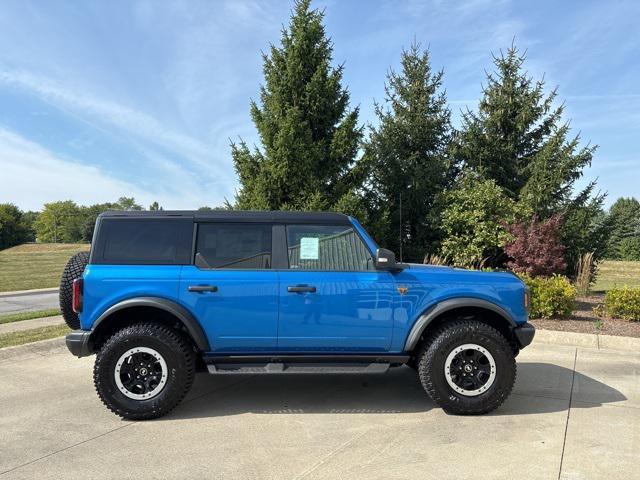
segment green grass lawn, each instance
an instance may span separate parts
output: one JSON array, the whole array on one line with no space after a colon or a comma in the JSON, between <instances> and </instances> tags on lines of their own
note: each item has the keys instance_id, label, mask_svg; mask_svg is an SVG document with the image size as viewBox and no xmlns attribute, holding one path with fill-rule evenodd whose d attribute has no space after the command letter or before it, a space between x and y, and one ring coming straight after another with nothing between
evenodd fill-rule
<instances>
[{"instance_id":1,"label":"green grass lawn","mask_svg":"<svg viewBox=\"0 0 640 480\"><path fill-rule=\"evenodd\" d=\"M597 276L595 285L591 288L593 292L601 292L606 291L614 287L621 287L625 285L633 287L640 287L640 262L636 261L619 261L607 260L599 263Z\"/></svg>"},{"instance_id":2,"label":"green grass lawn","mask_svg":"<svg viewBox=\"0 0 640 480\"><path fill-rule=\"evenodd\" d=\"M60 315L61 311L57 308L52 309L15 313L13 314L0 315L0 324L11 323L21 321Z\"/></svg>"},{"instance_id":3,"label":"green grass lawn","mask_svg":"<svg viewBox=\"0 0 640 480\"><path fill-rule=\"evenodd\" d=\"M0 334L0 348L25 344L37 341L59 337L67 334L70 330L65 324L52 326L42 327L28 330L4 334Z\"/></svg>"},{"instance_id":4,"label":"green grass lawn","mask_svg":"<svg viewBox=\"0 0 640 480\"><path fill-rule=\"evenodd\" d=\"M59 286L60 277L65 264L72 255L80 251L88 251L90 246L86 244L35 244L25 244L0 251L0 292L9 291L35 289Z\"/></svg>"}]
</instances>

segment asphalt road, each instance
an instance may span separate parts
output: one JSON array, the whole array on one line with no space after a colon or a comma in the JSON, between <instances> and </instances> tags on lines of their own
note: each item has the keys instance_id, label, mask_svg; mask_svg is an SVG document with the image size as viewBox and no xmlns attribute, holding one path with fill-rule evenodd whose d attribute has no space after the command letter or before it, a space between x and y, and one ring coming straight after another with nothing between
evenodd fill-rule
<instances>
[{"instance_id":1,"label":"asphalt road","mask_svg":"<svg viewBox=\"0 0 640 480\"><path fill-rule=\"evenodd\" d=\"M10 295L0 294L0 315L10 314L31 311L45 310L59 307L58 291L24 293Z\"/></svg>"},{"instance_id":2,"label":"asphalt road","mask_svg":"<svg viewBox=\"0 0 640 480\"><path fill-rule=\"evenodd\" d=\"M356 376L199 376L188 399L166 418L145 422L122 421L105 409L96 397L91 380L93 358L75 359L60 346L48 351L29 351L15 356L0 354L0 480L43 478L119 478L330 479L457 479L461 478L532 479L638 479L637 463L640 458L640 354L540 344L535 343L518 357L519 373L514 393L499 410L488 416L460 417L446 415L425 396L413 371L403 366L384 375Z\"/></svg>"}]
</instances>

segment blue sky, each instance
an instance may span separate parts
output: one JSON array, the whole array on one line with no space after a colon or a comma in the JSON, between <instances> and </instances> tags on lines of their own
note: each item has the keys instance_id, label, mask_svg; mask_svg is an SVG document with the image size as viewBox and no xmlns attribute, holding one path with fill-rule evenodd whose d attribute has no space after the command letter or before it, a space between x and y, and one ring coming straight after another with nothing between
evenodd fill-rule
<instances>
[{"instance_id":1,"label":"blue sky","mask_svg":"<svg viewBox=\"0 0 640 480\"><path fill-rule=\"evenodd\" d=\"M285 1L108 1L93 2L4 0L0 9L0 202L13 202L25 209L40 209L45 202L69 198L83 204L116 200L120 195L133 196L146 206L156 199L166 208L196 208L203 205L219 205L225 197L232 199L237 185L228 141L241 137L253 144L258 140L248 112L250 98L256 98L262 77L260 52L279 39L281 26L287 23L292 3ZM313 5L326 10L326 28L334 43L334 62L345 63L344 81L351 93L351 105L361 107L361 123L375 122L372 100L382 100L385 75L389 68L397 68L402 47L415 39L431 49L433 67L445 71L444 83L457 125L460 110L477 104L486 70L491 68L491 54L508 47L514 37L518 46L528 52L527 70L536 78L544 74L550 88L559 85L559 99L566 101L566 118L584 141L600 145L592 167L586 173L584 181L597 177L599 188L609 192L608 204L620 196L640 196L640 63L640 2L522 1L317 0Z\"/></svg>"}]
</instances>

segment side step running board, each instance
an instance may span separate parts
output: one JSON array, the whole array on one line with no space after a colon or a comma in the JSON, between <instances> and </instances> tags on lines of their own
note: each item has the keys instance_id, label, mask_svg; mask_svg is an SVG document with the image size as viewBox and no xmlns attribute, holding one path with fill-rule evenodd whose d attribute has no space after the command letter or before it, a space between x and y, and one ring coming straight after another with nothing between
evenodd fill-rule
<instances>
[{"instance_id":1,"label":"side step running board","mask_svg":"<svg viewBox=\"0 0 640 480\"><path fill-rule=\"evenodd\" d=\"M251 364L236 364L227 363L223 364L212 364L206 365L210 374L363 374L384 373L388 370L390 365L386 363L354 364L334 364L326 363L314 364L294 363L290 364L282 363L269 363L261 365Z\"/></svg>"},{"instance_id":2,"label":"side step running board","mask_svg":"<svg viewBox=\"0 0 640 480\"><path fill-rule=\"evenodd\" d=\"M385 373L391 366L406 363L408 356L367 357L363 356L345 357L262 357L257 356L253 357L205 357L209 374L348 374L374 374Z\"/></svg>"}]
</instances>

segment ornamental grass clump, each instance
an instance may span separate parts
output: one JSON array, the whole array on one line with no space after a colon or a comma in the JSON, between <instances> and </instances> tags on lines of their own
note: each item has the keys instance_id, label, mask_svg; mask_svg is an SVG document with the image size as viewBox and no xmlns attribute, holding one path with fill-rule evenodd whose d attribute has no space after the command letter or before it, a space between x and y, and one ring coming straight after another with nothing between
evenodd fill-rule
<instances>
[{"instance_id":1,"label":"ornamental grass clump","mask_svg":"<svg viewBox=\"0 0 640 480\"><path fill-rule=\"evenodd\" d=\"M594 254L593 252L589 252L580 256L577 262L575 283L577 291L580 296L585 296L589 294L590 287L595 275Z\"/></svg>"}]
</instances>

